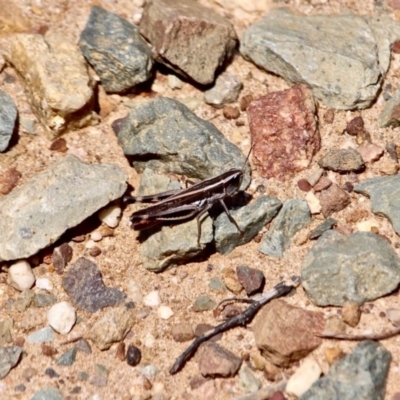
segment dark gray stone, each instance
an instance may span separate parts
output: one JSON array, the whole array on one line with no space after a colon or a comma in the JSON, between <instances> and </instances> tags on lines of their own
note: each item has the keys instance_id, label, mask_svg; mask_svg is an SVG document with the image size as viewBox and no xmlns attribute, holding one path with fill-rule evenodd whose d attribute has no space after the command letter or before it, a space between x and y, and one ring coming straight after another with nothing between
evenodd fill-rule
<instances>
[{"instance_id":1,"label":"dark gray stone","mask_svg":"<svg viewBox=\"0 0 400 400\"><path fill-rule=\"evenodd\" d=\"M373 341L363 341L356 346L351 353L341 359L332 365L326 376L316 381L308 391L298 398L301 400L312 400L329 399L352 400L356 399L371 400L383 400L385 397L385 386L390 364L392 358L391 354L378 343Z\"/></svg>"},{"instance_id":2,"label":"dark gray stone","mask_svg":"<svg viewBox=\"0 0 400 400\"><path fill-rule=\"evenodd\" d=\"M266 233L259 248L259 251L264 254L275 257L282 257L285 249L287 249L290 245L291 240L296 233L311 223L311 217L309 208L305 200L301 199L292 199L285 202L278 215L272 223L269 232Z\"/></svg>"},{"instance_id":3,"label":"dark gray stone","mask_svg":"<svg viewBox=\"0 0 400 400\"><path fill-rule=\"evenodd\" d=\"M93 6L91 12L87 25L81 34L79 44L83 54L99 76L102 84L106 92L120 92L130 88L149 79L151 75L151 71L153 64L151 56L151 51L139 34L138 28L126 20L113 13L107 11L97 6Z\"/></svg>"},{"instance_id":4,"label":"dark gray stone","mask_svg":"<svg viewBox=\"0 0 400 400\"><path fill-rule=\"evenodd\" d=\"M160 97L137 105L131 110L118 133L118 138L125 154L132 157L133 165L138 172L142 172L146 167L159 172L180 174L192 179L202 180L219 175L231 168L242 168L246 158L235 145L226 140L222 134L213 124L198 117L180 102L172 99ZM241 189L245 189L250 181L249 169L247 168Z\"/></svg>"},{"instance_id":5,"label":"dark gray stone","mask_svg":"<svg viewBox=\"0 0 400 400\"><path fill-rule=\"evenodd\" d=\"M37 307L47 307L52 305L56 303L57 299L54 295L46 293L36 293L34 299L34 306Z\"/></svg>"},{"instance_id":6,"label":"dark gray stone","mask_svg":"<svg viewBox=\"0 0 400 400\"><path fill-rule=\"evenodd\" d=\"M247 243L254 238L261 229L274 218L283 204L277 198L273 197L261 196L249 205L236 210L229 211L244 233L242 234L238 231L236 226L231 222L227 214L223 211L214 222L215 233L214 234L217 251L223 254L229 254L235 247Z\"/></svg>"},{"instance_id":7,"label":"dark gray stone","mask_svg":"<svg viewBox=\"0 0 400 400\"><path fill-rule=\"evenodd\" d=\"M126 359L127 363L131 366L135 366L139 364L141 360L142 355L140 349L137 347L133 345L129 345L127 350Z\"/></svg>"},{"instance_id":8,"label":"dark gray stone","mask_svg":"<svg viewBox=\"0 0 400 400\"><path fill-rule=\"evenodd\" d=\"M32 400L64 400L64 397L61 392L58 388L49 387L37 390L31 399Z\"/></svg>"},{"instance_id":9,"label":"dark gray stone","mask_svg":"<svg viewBox=\"0 0 400 400\"><path fill-rule=\"evenodd\" d=\"M241 52L245 58L252 60L255 64L283 77L292 83L306 83L313 91L315 96L331 108L342 109L366 108L374 101L382 83L382 76L388 69L390 57L390 45L400 37L400 26L395 20L381 16L377 18L364 18L349 13L340 15L318 15L306 16L293 13L287 9L273 9L261 21L252 25L245 31L241 43Z\"/></svg>"},{"instance_id":10,"label":"dark gray stone","mask_svg":"<svg viewBox=\"0 0 400 400\"><path fill-rule=\"evenodd\" d=\"M76 355L78 350L75 346L68 350L64 353L57 359L56 364L60 366L69 366L73 365L76 359Z\"/></svg>"},{"instance_id":11,"label":"dark gray stone","mask_svg":"<svg viewBox=\"0 0 400 400\"><path fill-rule=\"evenodd\" d=\"M27 335L26 341L29 343L40 343L49 342L53 341L55 337L55 333L53 329L50 327L46 327L41 329L34 332L28 336Z\"/></svg>"},{"instance_id":12,"label":"dark gray stone","mask_svg":"<svg viewBox=\"0 0 400 400\"><path fill-rule=\"evenodd\" d=\"M340 172L347 172L358 171L364 168L365 164L362 157L360 153L353 149L332 149L323 157L318 161L319 166L322 168Z\"/></svg>"},{"instance_id":13,"label":"dark gray stone","mask_svg":"<svg viewBox=\"0 0 400 400\"><path fill-rule=\"evenodd\" d=\"M395 175L393 176L388 176L369 179L355 186L354 191L358 193L361 193L371 198L371 208L374 213L378 215L382 215L388 218L397 234L400 235L400 204L399 200L400 192L400 175Z\"/></svg>"},{"instance_id":14,"label":"dark gray stone","mask_svg":"<svg viewBox=\"0 0 400 400\"><path fill-rule=\"evenodd\" d=\"M367 232L359 232L346 236L334 231L327 231L322 235L304 258L301 275L302 279L302 284L310 299L319 306L326 306L331 305L342 306L347 302L354 302L360 305L367 301L371 301L395 290L400 282L400 259L395 252L390 243L378 235Z\"/></svg>"},{"instance_id":15,"label":"dark gray stone","mask_svg":"<svg viewBox=\"0 0 400 400\"><path fill-rule=\"evenodd\" d=\"M6 93L0 90L0 152L4 152L7 148L11 139L13 133L16 120L17 116L17 109L12 98Z\"/></svg>"},{"instance_id":16,"label":"dark gray stone","mask_svg":"<svg viewBox=\"0 0 400 400\"><path fill-rule=\"evenodd\" d=\"M115 288L106 287L103 282L100 270L97 265L82 256L74 263L69 271L65 275L62 281L62 286L75 305L81 309L91 313L93 313L105 307L109 307L121 303L126 297L124 293Z\"/></svg>"},{"instance_id":17,"label":"dark gray stone","mask_svg":"<svg viewBox=\"0 0 400 400\"><path fill-rule=\"evenodd\" d=\"M68 155L52 164L45 170L32 178L24 185L15 189L9 194L0 199L0 218L2 225L0 232L0 260L10 260L26 258L37 253L41 249L53 243L68 229L75 226L112 201L120 197L126 190L127 175L115 164L86 164L73 155Z\"/></svg>"},{"instance_id":18,"label":"dark gray stone","mask_svg":"<svg viewBox=\"0 0 400 400\"><path fill-rule=\"evenodd\" d=\"M21 356L23 349L18 346L12 346L8 347L0 347L0 379L3 379L9 372L18 362Z\"/></svg>"},{"instance_id":19,"label":"dark gray stone","mask_svg":"<svg viewBox=\"0 0 400 400\"><path fill-rule=\"evenodd\" d=\"M312 240L312 239L316 239L320 237L324 232L330 230L333 226L337 224L337 220L333 218L329 218L325 220L319 225L309 233L308 238Z\"/></svg>"},{"instance_id":20,"label":"dark gray stone","mask_svg":"<svg viewBox=\"0 0 400 400\"><path fill-rule=\"evenodd\" d=\"M215 301L213 300L209 297L205 295L200 295L195 301L193 308L194 311L199 312L205 311L213 309L216 305Z\"/></svg>"},{"instance_id":21,"label":"dark gray stone","mask_svg":"<svg viewBox=\"0 0 400 400\"><path fill-rule=\"evenodd\" d=\"M217 108L222 108L226 104L235 102L238 98L243 85L237 76L231 73L225 72L217 77L215 84L211 89L207 90L204 94L204 99L206 103L212 105Z\"/></svg>"}]
</instances>

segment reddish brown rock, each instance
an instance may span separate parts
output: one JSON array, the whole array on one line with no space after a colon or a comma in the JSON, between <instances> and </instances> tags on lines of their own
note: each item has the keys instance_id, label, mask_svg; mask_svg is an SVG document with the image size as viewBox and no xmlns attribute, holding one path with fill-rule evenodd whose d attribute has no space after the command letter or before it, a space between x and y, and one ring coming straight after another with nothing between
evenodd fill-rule
<instances>
[{"instance_id":1,"label":"reddish brown rock","mask_svg":"<svg viewBox=\"0 0 400 400\"><path fill-rule=\"evenodd\" d=\"M154 55L156 59L182 75L187 76L199 83L205 85L213 82L216 70L232 55L237 43L237 36L232 24L213 10L205 7L193 0L158 0L146 2L140 24L140 32L153 46Z\"/></svg>"},{"instance_id":2,"label":"reddish brown rock","mask_svg":"<svg viewBox=\"0 0 400 400\"><path fill-rule=\"evenodd\" d=\"M357 150L361 155L365 163L366 162L370 162L377 161L383 155L384 151L384 149L380 146L372 144L366 144L366 145L359 146Z\"/></svg>"},{"instance_id":3,"label":"reddish brown rock","mask_svg":"<svg viewBox=\"0 0 400 400\"><path fill-rule=\"evenodd\" d=\"M341 210L348 206L351 202L350 195L342 189L336 184L332 184L328 189L322 191L320 197L320 201L322 209L322 212L325 218L326 218L333 214L333 213Z\"/></svg>"},{"instance_id":4,"label":"reddish brown rock","mask_svg":"<svg viewBox=\"0 0 400 400\"><path fill-rule=\"evenodd\" d=\"M257 318L254 328L254 333L256 344L266 359L276 365L281 366L287 366L292 362L299 360L304 357L321 344L322 340L316 335L322 333L324 326L324 318L322 313L306 311L300 308L289 305L283 299L274 300L265 307Z\"/></svg>"},{"instance_id":5,"label":"reddish brown rock","mask_svg":"<svg viewBox=\"0 0 400 400\"><path fill-rule=\"evenodd\" d=\"M55 140L54 140L50 146L50 150L59 152L64 153L68 150L68 148L66 140L63 138L59 138Z\"/></svg>"},{"instance_id":6,"label":"reddish brown rock","mask_svg":"<svg viewBox=\"0 0 400 400\"><path fill-rule=\"evenodd\" d=\"M191 324L187 323L178 323L172 327L172 333L173 339L177 342L183 342L191 340L194 338L194 332Z\"/></svg>"},{"instance_id":7,"label":"reddish brown rock","mask_svg":"<svg viewBox=\"0 0 400 400\"><path fill-rule=\"evenodd\" d=\"M344 322L348 325L352 327L356 327L358 324L360 320L361 316L361 310L358 304L354 302L349 302L345 303L342 309L342 318Z\"/></svg>"},{"instance_id":8,"label":"reddish brown rock","mask_svg":"<svg viewBox=\"0 0 400 400\"><path fill-rule=\"evenodd\" d=\"M296 85L288 90L270 93L253 101L248 109L249 125L254 145L253 150L254 161L262 177L271 178L286 179L295 173L303 170L308 167L314 154L320 149L320 138L315 115L316 110L314 101L311 91L304 85Z\"/></svg>"},{"instance_id":9,"label":"reddish brown rock","mask_svg":"<svg viewBox=\"0 0 400 400\"><path fill-rule=\"evenodd\" d=\"M259 291L261 291L265 281L265 278L262 271L254 268L250 268L246 266L238 266L236 271L237 273L238 279L240 283L243 287L247 295L249 296Z\"/></svg>"},{"instance_id":10,"label":"reddish brown rock","mask_svg":"<svg viewBox=\"0 0 400 400\"><path fill-rule=\"evenodd\" d=\"M69 261L71 261L73 253L73 249L72 248L69 244L65 243L55 248L53 252L52 259L55 269L58 274L62 274Z\"/></svg>"},{"instance_id":11,"label":"reddish brown rock","mask_svg":"<svg viewBox=\"0 0 400 400\"><path fill-rule=\"evenodd\" d=\"M204 323L199 323L201 324L196 325L194 332L194 336L196 337L200 337L214 328L212 325ZM223 334L222 332L216 335L215 335L211 338L208 340L215 342L221 340L223 336Z\"/></svg>"},{"instance_id":12,"label":"reddish brown rock","mask_svg":"<svg viewBox=\"0 0 400 400\"><path fill-rule=\"evenodd\" d=\"M235 375L239 369L242 363L242 360L231 352L216 343L211 342L207 342L200 347L198 354L198 363L201 374L205 377L230 377Z\"/></svg>"},{"instance_id":13,"label":"reddish brown rock","mask_svg":"<svg viewBox=\"0 0 400 400\"><path fill-rule=\"evenodd\" d=\"M253 100L253 96L249 94L244 96L240 99L240 110L242 111L246 111L249 106Z\"/></svg>"},{"instance_id":14,"label":"reddish brown rock","mask_svg":"<svg viewBox=\"0 0 400 400\"><path fill-rule=\"evenodd\" d=\"M0 181L0 192L5 195L11 192L12 190L17 184L22 175L21 174L16 168L9 168L1 174Z\"/></svg>"},{"instance_id":15,"label":"reddish brown rock","mask_svg":"<svg viewBox=\"0 0 400 400\"><path fill-rule=\"evenodd\" d=\"M357 134L361 133L364 129L364 122L362 117L360 116L353 118L352 120L348 122L346 128L346 132L351 135L357 136Z\"/></svg>"},{"instance_id":16,"label":"reddish brown rock","mask_svg":"<svg viewBox=\"0 0 400 400\"><path fill-rule=\"evenodd\" d=\"M226 119L235 119L239 118L240 114L240 109L239 111L238 107L232 106L225 106L223 109L223 114Z\"/></svg>"},{"instance_id":17,"label":"reddish brown rock","mask_svg":"<svg viewBox=\"0 0 400 400\"><path fill-rule=\"evenodd\" d=\"M300 179L297 183L299 189L305 192L309 192L312 188L311 184L305 179Z\"/></svg>"},{"instance_id":18,"label":"reddish brown rock","mask_svg":"<svg viewBox=\"0 0 400 400\"><path fill-rule=\"evenodd\" d=\"M317 183L313 188L315 192L319 192L328 188L332 185L332 181L327 177L324 176L320 178L320 179Z\"/></svg>"},{"instance_id":19,"label":"reddish brown rock","mask_svg":"<svg viewBox=\"0 0 400 400\"><path fill-rule=\"evenodd\" d=\"M328 124L332 124L334 121L335 113L334 109L329 109L324 113L323 118L324 122Z\"/></svg>"}]
</instances>

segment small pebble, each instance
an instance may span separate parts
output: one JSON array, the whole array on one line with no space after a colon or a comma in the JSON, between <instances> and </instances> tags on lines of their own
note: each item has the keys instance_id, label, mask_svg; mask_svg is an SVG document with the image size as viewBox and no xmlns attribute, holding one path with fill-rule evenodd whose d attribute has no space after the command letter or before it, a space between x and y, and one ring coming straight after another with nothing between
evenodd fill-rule
<instances>
[{"instance_id":1,"label":"small pebble","mask_svg":"<svg viewBox=\"0 0 400 400\"><path fill-rule=\"evenodd\" d=\"M98 231L93 231L95 232L92 232L90 236L91 240L95 241L96 242L101 241L103 237L102 238L102 234Z\"/></svg>"},{"instance_id":2,"label":"small pebble","mask_svg":"<svg viewBox=\"0 0 400 400\"><path fill-rule=\"evenodd\" d=\"M126 356L125 355L125 347L126 347L124 342L119 342L116 351L116 358L121 361L125 361Z\"/></svg>"},{"instance_id":3,"label":"small pebble","mask_svg":"<svg viewBox=\"0 0 400 400\"><path fill-rule=\"evenodd\" d=\"M45 388L37 390L34 395L29 399L31 400L64 400L64 396L63 395L59 389L54 387L45 387Z\"/></svg>"},{"instance_id":4,"label":"small pebble","mask_svg":"<svg viewBox=\"0 0 400 400\"><path fill-rule=\"evenodd\" d=\"M93 247L97 247L96 243L92 240L91 239L89 240L85 243L85 248L90 249L95 248Z\"/></svg>"},{"instance_id":5,"label":"small pebble","mask_svg":"<svg viewBox=\"0 0 400 400\"><path fill-rule=\"evenodd\" d=\"M318 363L311 357L306 359L289 379L286 388L286 392L295 396L299 397L305 393L311 386L321 375L322 371Z\"/></svg>"},{"instance_id":6,"label":"small pebble","mask_svg":"<svg viewBox=\"0 0 400 400\"><path fill-rule=\"evenodd\" d=\"M324 176L320 178L313 188L314 190L314 192L319 192L328 188L332 185L332 181L327 177Z\"/></svg>"},{"instance_id":7,"label":"small pebble","mask_svg":"<svg viewBox=\"0 0 400 400\"><path fill-rule=\"evenodd\" d=\"M74 308L67 302L63 301L52 306L47 313L47 317L49 325L56 331L61 334L66 334L70 332L76 321L76 312Z\"/></svg>"},{"instance_id":8,"label":"small pebble","mask_svg":"<svg viewBox=\"0 0 400 400\"><path fill-rule=\"evenodd\" d=\"M160 303L159 291L152 291L146 295L143 299L143 303L147 306L152 307L157 307Z\"/></svg>"},{"instance_id":9,"label":"small pebble","mask_svg":"<svg viewBox=\"0 0 400 400\"><path fill-rule=\"evenodd\" d=\"M42 354L46 356L47 357L52 357L56 355L57 354L57 350L52 346L48 345L42 342L41 347Z\"/></svg>"},{"instance_id":10,"label":"small pebble","mask_svg":"<svg viewBox=\"0 0 400 400\"><path fill-rule=\"evenodd\" d=\"M90 345L89 343L86 339L82 338L76 342L75 348L76 347L78 351L82 352L88 355L92 354L92 350Z\"/></svg>"},{"instance_id":11,"label":"small pebble","mask_svg":"<svg viewBox=\"0 0 400 400\"><path fill-rule=\"evenodd\" d=\"M36 293L34 299L34 306L37 307L47 307L51 306L57 302L57 298L54 295L46 293Z\"/></svg>"},{"instance_id":12,"label":"small pebble","mask_svg":"<svg viewBox=\"0 0 400 400\"><path fill-rule=\"evenodd\" d=\"M173 339L177 342L185 342L193 339L194 337L194 332L191 324L187 323L181 323L174 325L172 328L172 335Z\"/></svg>"},{"instance_id":13,"label":"small pebble","mask_svg":"<svg viewBox=\"0 0 400 400\"><path fill-rule=\"evenodd\" d=\"M353 118L352 120L348 122L346 128L346 132L351 135L355 136L363 131L364 127L364 122L362 117L360 116Z\"/></svg>"},{"instance_id":14,"label":"small pebble","mask_svg":"<svg viewBox=\"0 0 400 400\"><path fill-rule=\"evenodd\" d=\"M240 117L240 109L239 111L238 107L232 106L224 106L223 111L223 116L227 119L236 119Z\"/></svg>"},{"instance_id":15,"label":"small pebble","mask_svg":"<svg viewBox=\"0 0 400 400\"><path fill-rule=\"evenodd\" d=\"M342 358L346 354L338 347L329 347L324 350L325 355L325 358L328 364L331 365Z\"/></svg>"},{"instance_id":16,"label":"small pebble","mask_svg":"<svg viewBox=\"0 0 400 400\"><path fill-rule=\"evenodd\" d=\"M36 288L48 291L49 292L51 292L53 289L53 283L48 278L40 277L42 278L37 278L35 284Z\"/></svg>"},{"instance_id":17,"label":"small pebble","mask_svg":"<svg viewBox=\"0 0 400 400\"><path fill-rule=\"evenodd\" d=\"M182 89L183 85L183 83L176 75L170 74L169 74L167 78L168 78L168 85L172 90L181 89Z\"/></svg>"},{"instance_id":18,"label":"small pebble","mask_svg":"<svg viewBox=\"0 0 400 400\"><path fill-rule=\"evenodd\" d=\"M310 191L306 194L305 199L310 210L310 213L313 214L319 214L321 211L322 207L319 200L315 195L314 193Z\"/></svg>"},{"instance_id":19,"label":"small pebble","mask_svg":"<svg viewBox=\"0 0 400 400\"><path fill-rule=\"evenodd\" d=\"M56 364L62 366L69 366L73 365L76 359L77 349L76 347L72 347L72 348L68 350L63 354L56 360Z\"/></svg>"},{"instance_id":20,"label":"small pebble","mask_svg":"<svg viewBox=\"0 0 400 400\"><path fill-rule=\"evenodd\" d=\"M5 195L11 192L16 185L17 185L19 180L22 176L20 172L16 169L14 168L9 168L2 173L0 179L0 193L4 194Z\"/></svg>"},{"instance_id":21,"label":"small pebble","mask_svg":"<svg viewBox=\"0 0 400 400\"><path fill-rule=\"evenodd\" d=\"M68 148L66 140L63 138L58 138L52 142L50 146L50 150L59 152L64 153L68 150Z\"/></svg>"},{"instance_id":22,"label":"small pebble","mask_svg":"<svg viewBox=\"0 0 400 400\"><path fill-rule=\"evenodd\" d=\"M126 360L128 365L133 366L133 367L138 365L140 363L141 359L141 352L139 348L133 345L129 345L127 351Z\"/></svg>"},{"instance_id":23,"label":"small pebble","mask_svg":"<svg viewBox=\"0 0 400 400\"><path fill-rule=\"evenodd\" d=\"M372 144L368 144L357 147L357 150L361 155L365 163L366 162L373 162L378 160L383 154L384 153L384 149L380 146Z\"/></svg>"},{"instance_id":24,"label":"small pebble","mask_svg":"<svg viewBox=\"0 0 400 400\"><path fill-rule=\"evenodd\" d=\"M86 372L85 371L81 371L80 373L79 371L77 378L78 376L78 380L83 381L88 381L90 377L90 375Z\"/></svg>"},{"instance_id":25,"label":"small pebble","mask_svg":"<svg viewBox=\"0 0 400 400\"><path fill-rule=\"evenodd\" d=\"M346 302L342 308L342 318L345 323L350 326L353 327L357 326L360 320L361 316L361 312L360 308L357 303L353 302Z\"/></svg>"},{"instance_id":26,"label":"small pebble","mask_svg":"<svg viewBox=\"0 0 400 400\"><path fill-rule=\"evenodd\" d=\"M112 206L106 208L102 210L99 214L99 219L109 227L114 228L118 225L122 211L120 207L116 205L112 205Z\"/></svg>"},{"instance_id":27,"label":"small pebble","mask_svg":"<svg viewBox=\"0 0 400 400\"><path fill-rule=\"evenodd\" d=\"M299 189L305 192L309 192L312 188L312 187L308 180L304 179L300 179L297 183Z\"/></svg>"},{"instance_id":28,"label":"small pebble","mask_svg":"<svg viewBox=\"0 0 400 400\"><path fill-rule=\"evenodd\" d=\"M374 220L366 220L368 221L363 221L356 224L357 230L361 232L371 232L376 229L380 230L379 229L379 224Z\"/></svg>"},{"instance_id":29,"label":"small pebble","mask_svg":"<svg viewBox=\"0 0 400 400\"><path fill-rule=\"evenodd\" d=\"M27 336L26 341L29 343L38 343L49 342L54 340L55 336L54 330L50 327L46 327L34 332Z\"/></svg>"},{"instance_id":30,"label":"small pebble","mask_svg":"<svg viewBox=\"0 0 400 400\"><path fill-rule=\"evenodd\" d=\"M161 319L167 320L173 316L174 314L174 313L170 307L166 306L160 306L157 311L158 315Z\"/></svg>"},{"instance_id":31,"label":"small pebble","mask_svg":"<svg viewBox=\"0 0 400 400\"><path fill-rule=\"evenodd\" d=\"M9 281L11 286L20 291L26 290L31 288L35 282L35 278L32 271L30 264L25 260L21 260L11 265L9 269L8 274Z\"/></svg>"},{"instance_id":32,"label":"small pebble","mask_svg":"<svg viewBox=\"0 0 400 400\"><path fill-rule=\"evenodd\" d=\"M90 256L95 257L99 256L100 255L102 251L101 250L98 246L96 246L91 248L90 248L88 253L89 253Z\"/></svg>"},{"instance_id":33,"label":"small pebble","mask_svg":"<svg viewBox=\"0 0 400 400\"><path fill-rule=\"evenodd\" d=\"M22 377L28 382L30 382L38 373L38 371L34 368L30 367L26 367L22 372Z\"/></svg>"},{"instance_id":34,"label":"small pebble","mask_svg":"<svg viewBox=\"0 0 400 400\"><path fill-rule=\"evenodd\" d=\"M135 303L141 303L143 300L143 296L140 284L136 281L130 279L127 283L127 287L126 294L127 292L127 297Z\"/></svg>"},{"instance_id":35,"label":"small pebble","mask_svg":"<svg viewBox=\"0 0 400 400\"><path fill-rule=\"evenodd\" d=\"M52 261L56 271L58 274L62 274L69 261L71 261L73 254L73 250L71 246L67 243L64 243L58 247L54 248L53 253Z\"/></svg>"},{"instance_id":36,"label":"small pebble","mask_svg":"<svg viewBox=\"0 0 400 400\"><path fill-rule=\"evenodd\" d=\"M400 309L391 308L386 311L386 316L394 327L400 327Z\"/></svg>"},{"instance_id":37,"label":"small pebble","mask_svg":"<svg viewBox=\"0 0 400 400\"><path fill-rule=\"evenodd\" d=\"M240 110L242 111L246 111L248 107L253 100L253 96L251 95L244 95L240 100Z\"/></svg>"},{"instance_id":38,"label":"small pebble","mask_svg":"<svg viewBox=\"0 0 400 400\"><path fill-rule=\"evenodd\" d=\"M332 124L334 121L335 116L335 112L334 109L329 109L324 113L323 118L324 122L328 124Z\"/></svg>"},{"instance_id":39,"label":"small pebble","mask_svg":"<svg viewBox=\"0 0 400 400\"><path fill-rule=\"evenodd\" d=\"M194 305L193 306L193 310L196 312L200 312L214 309L216 305L215 301L213 300L209 297L205 295L200 295L195 301Z\"/></svg>"},{"instance_id":40,"label":"small pebble","mask_svg":"<svg viewBox=\"0 0 400 400\"><path fill-rule=\"evenodd\" d=\"M15 392L16 392L20 393L25 391L26 390L26 386L24 384L20 384L14 387Z\"/></svg>"}]
</instances>

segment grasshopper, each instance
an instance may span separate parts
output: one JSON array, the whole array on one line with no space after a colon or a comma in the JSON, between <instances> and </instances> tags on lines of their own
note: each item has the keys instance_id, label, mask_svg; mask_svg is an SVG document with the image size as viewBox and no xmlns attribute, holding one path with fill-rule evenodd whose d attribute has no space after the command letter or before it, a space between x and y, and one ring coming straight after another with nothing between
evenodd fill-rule
<instances>
[{"instance_id":1,"label":"grasshopper","mask_svg":"<svg viewBox=\"0 0 400 400\"><path fill-rule=\"evenodd\" d=\"M126 204L139 202L142 203L155 203L155 204L143 209L134 212L130 217L132 229L140 231L146 229L165 223L182 222L193 218L197 218L198 234L198 245L200 244L201 228L200 219L206 212L212 208L215 203L220 203L231 221L235 225L239 232L244 233L230 213L223 199L231 198L238 193L243 179L244 173L243 171L249 157L251 149L241 170L233 168L215 177L201 181L188 188L173 190L146 196L124 196L123 201Z\"/></svg>"}]
</instances>

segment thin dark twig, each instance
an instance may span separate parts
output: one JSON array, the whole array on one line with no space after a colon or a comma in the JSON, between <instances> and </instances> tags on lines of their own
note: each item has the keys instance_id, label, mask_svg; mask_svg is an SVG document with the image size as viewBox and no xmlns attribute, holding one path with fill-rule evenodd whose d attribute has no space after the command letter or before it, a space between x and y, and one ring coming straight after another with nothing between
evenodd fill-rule
<instances>
[{"instance_id":1,"label":"thin dark twig","mask_svg":"<svg viewBox=\"0 0 400 400\"><path fill-rule=\"evenodd\" d=\"M348 334L337 334L328 332L317 335L322 338L336 339L341 340L352 340L356 341L367 340L382 340L387 339L396 335L400 334L400 326L395 329L386 331L380 333L354 334L356 335Z\"/></svg>"},{"instance_id":2,"label":"thin dark twig","mask_svg":"<svg viewBox=\"0 0 400 400\"><path fill-rule=\"evenodd\" d=\"M287 294L294 288L298 286L300 282L300 277L293 277L291 281L282 281L269 291L261 295L259 299L254 301L248 308L241 313L233 317L221 324L215 327L208 332L194 340L190 346L177 358L174 364L169 371L171 375L177 373L185 364L188 359L194 354L201 344L217 334L224 332L234 327L240 326L244 326L252 320L262 306L263 306L271 300Z\"/></svg>"}]
</instances>

